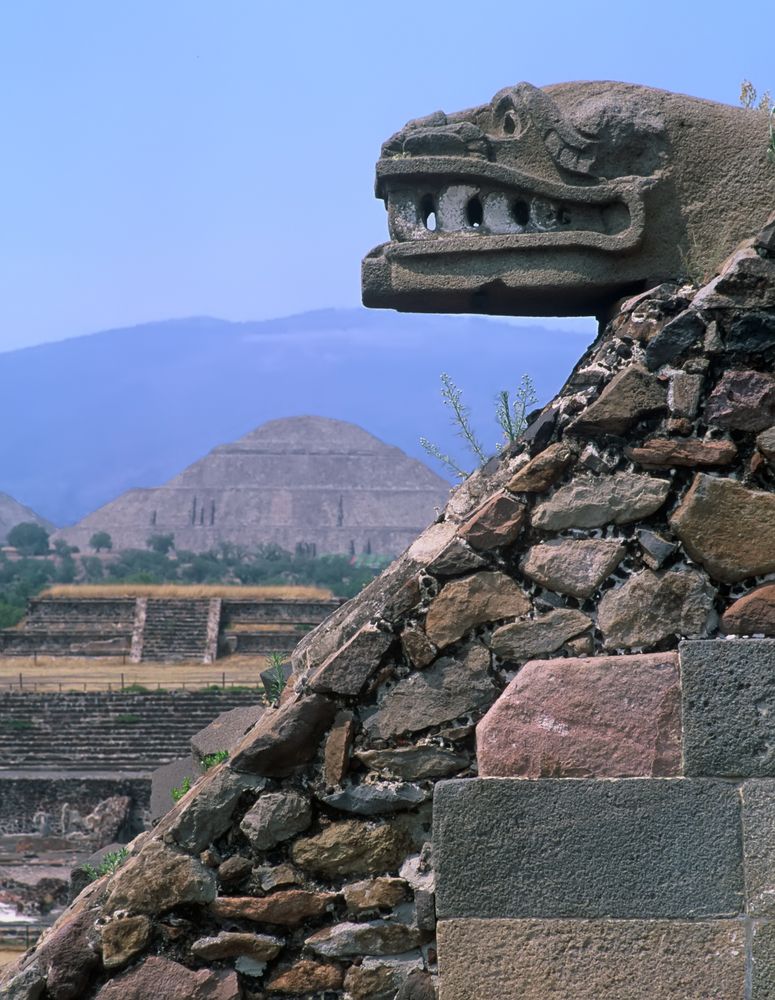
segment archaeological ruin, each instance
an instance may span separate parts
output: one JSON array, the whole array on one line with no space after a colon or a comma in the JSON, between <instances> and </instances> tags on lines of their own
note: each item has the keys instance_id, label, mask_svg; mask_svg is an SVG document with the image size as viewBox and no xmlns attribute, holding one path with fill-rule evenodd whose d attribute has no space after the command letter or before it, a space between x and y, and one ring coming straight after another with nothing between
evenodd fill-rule
<instances>
[{"instance_id":1,"label":"archaeological ruin","mask_svg":"<svg viewBox=\"0 0 775 1000\"><path fill-rule=\"evenodd\" d=\"M348 422L320 417L294 417L268 421L240 439L217 447L161 487L130 490L56 536L86 551L93 533L107 530L115 548L144 548L149 534L173 533L177 548L203 553L224 543L249 547L272 543L293 552L300 546L311 553L374 554L394 555L402 551L446 503L450 485L421 462Z\"/></svg>"},{"instance_id":2,"label":"archaeological ruin","mask_svg":"<svg viewBox=\"0 0 775 1000\"><path fill-rule=\"evenodd\" d=\"M90 883L44 938L0 978L3 1000L434 1000L769 1000L775 993L775 198L767 115L621 83L511 87L473 111L420 118L387 142L378 165L377 192L388 204L391 239L364 260L364 299L372 305L401 309L599 315L600 333L553 400L532 417L524 435L456 488L443 511L375 581L304 637L292 653L293 674L280 698L152 829L136 837L122 866Z\"/></svg>"}]
</instances>

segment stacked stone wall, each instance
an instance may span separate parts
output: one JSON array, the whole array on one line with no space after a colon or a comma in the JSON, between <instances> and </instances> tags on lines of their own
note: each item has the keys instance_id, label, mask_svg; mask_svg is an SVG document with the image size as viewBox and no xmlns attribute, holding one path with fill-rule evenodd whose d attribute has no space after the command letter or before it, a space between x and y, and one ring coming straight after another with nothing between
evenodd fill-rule
<instances>
[{"instance_id":1,"label":"stacked stone wall","mask_svg":"<svg viewBox=\"0 0 775 1000\"><path fill-rule=\"evenodd\" d=\"M551 997L761 1000L772 995L770 929L757 905L768 896L770 780L775 778L775 714L769 695L775 615L775 260L775 226L770 225L703 288L666 284L624 303L553 401L514 446L456 489L443 515L378 580L301 641L293 656L294 673L278 708L265 713L225 764L208 772L152 832L136 840L124 868L87 890L38 948L5 978L19 995L63 999L62 977L84 997L169 994L262 1000L318 995L353 1000L430 1000L441 981L442 1000ZM753 649L756 666L732 667L714 650ZM694 669L694 649L710 641L712 671ZM726 725L697 729L705 713ZM614 978L591 980L594 967ZM519 893L507 890L516 871Z\"/></svg>"}]
</instances>

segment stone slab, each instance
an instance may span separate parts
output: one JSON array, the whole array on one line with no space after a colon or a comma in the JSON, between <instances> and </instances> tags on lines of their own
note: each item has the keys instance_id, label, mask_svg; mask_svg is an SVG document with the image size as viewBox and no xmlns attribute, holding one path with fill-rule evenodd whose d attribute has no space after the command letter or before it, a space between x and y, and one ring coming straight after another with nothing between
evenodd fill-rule
<instances>
[{"instance_id":1,"label":"stone slab","mask_svg":"<svg viewBox=\"0 0 775 1000\"><path fill-rule=\"evenodd\" d=\"M653 776L672 776L680 774L680 690L677 652L623 656L591 657L561 657L531 661L525 664L477 726L478 772L483 777L573 778Z\"/></svg>"},{"instance_id":2,"label":"stone slab","mask_svg":"<svg viewBox=\"0 0 775 1000\"><path fill-rule=\"evenodd\" d=\"M172 789L181 786L185 778L189 778L193 784L200 775L200 770L194 767L191 756L187 756L175 759L169 763L154 770L151 776L151 799L150 803L151 823L159 820L170 811L175 804L172 794Z\"/></svg>"},{"instance_id":3,"label":"stone slab","mask_svg":"<svg viewBox=\"0 0 775 1000\"><path fill-rule=\"evenodd\" d=\"M742 785L744 865L745 877L746 913L755 918L775 918L775 779L754 779Z\"/></svg>"},{"instance_id":4,"label":"stone slab","mask_svg":"<svg viewBox=\"0 0 775 1000\"><path fill-rule=\"evenodd\" d=\"M252 705L248 706L240 706L222 713L212 722L191 738L192 758L196 767L200 770L200 762L204 756L224 750L230 751L232 747L240 741L248 730L258 721L265 711L265 705Z\"/></svg>"},{"instance_id":5,"label":"stone slab","mask_svg":"<svg viewBox=\"0 0 775 1000\"><path fill-rule=\"evenodd\" d=\"M713 640L684 642L680 646L684 732L684 773L693 776L756 777L775 777L775 640Z\"/></svg>"},{"instance_id":6,"label":"stone slab","mask_svg":"<svg viewBox=\"0 0 775 1000\"><path fill-rule=\"evenodd\" d=\"M633 918L703 919L738 915L743 910L743 889L740 800L736 786L724 781L675 779L573 780L486 779L441 781L435 788L433 844L437 883L437 910L440 920L456 917Z\"/></svg>"},{"instance_id":7,"label":"stone slab","mask_svg":"<svg viewBox=\"0 0 775 1000\"><path fill-rule=\"evenodd\" d=\"M438 924L438 944L442 1000L669 1000L743 1000L745 987L745 927L741 921L630 921L475 919L455 919ZM773 994L754 992L754 1000L764 1000Z\"/></svg>"}]
</instances>

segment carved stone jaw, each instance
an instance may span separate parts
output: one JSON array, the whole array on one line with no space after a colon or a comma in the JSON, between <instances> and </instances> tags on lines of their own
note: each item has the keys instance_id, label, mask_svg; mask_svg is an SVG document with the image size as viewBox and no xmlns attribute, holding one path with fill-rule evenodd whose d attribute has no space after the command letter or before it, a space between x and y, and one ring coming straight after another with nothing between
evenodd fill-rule
<instances>
[{"instance_id":1,"label":"carved stone jaw","mask_svg":"<svg viewBox=\"0 0 775 1000\"><path fill-rule=\"evenodd\" d=\"M757 113L629 84L581 83L537 89L526 83L499 92L489 104L450 116L440 113L410 123L384 144L377 168L376 193L387 205L390 241L375 248L363 262L363 304L414 311L543 315L604 314L616 299L662 281L702 273L725 258L775 201L775 170L766 160L766 122Z\"/></svg>"}]
</instances>

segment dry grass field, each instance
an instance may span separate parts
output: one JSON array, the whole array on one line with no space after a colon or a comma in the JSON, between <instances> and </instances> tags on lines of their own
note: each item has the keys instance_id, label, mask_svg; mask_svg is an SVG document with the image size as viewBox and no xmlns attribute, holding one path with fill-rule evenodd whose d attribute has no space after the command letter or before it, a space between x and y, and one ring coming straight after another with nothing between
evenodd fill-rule
<instances>
[{"instance_id":1,"label":"dry grass field","mask_svg":"<svg viewBox=\"0 0 775 1000\"><path fill-rule=\"evenodd\" d=\"M329 589L310 586L281 586L201 585L171 584L84 584L54 585L41 592L40 597L49 598L107 598L140 597L176 599L188 599L220 597L225 599L266 600L276 599L291 600L324 600L334 597Z\"/></svg>"},{"instance_id":2,"label":"dry grass field","mask_svg":"<svg viewBox=\"0 0 775 1000\"><path fill-rule=\"evenodd\" d=\"M37 663L32 658L12 657L0 657L0 692L21 690L28 691L120 691L122 686L141 685L150 690L164 689L168 690L181 689L195 690L214 685L225 686L255 687L261 684L259 673L270 665L268 659L260 655L240 656L236 655L209 665L197 662L187 663L122 663L120 658L78 658L37 656Z\"/></svg>"},{"instance_id":3,"label":"dry grass field","mask_svg":"<svg viewBox=\"0 0 775 1000\"><path fill-rule=\"evenodd\" d=\"M20 950L4 950L0 949L0 968L10 964L20 957L22 953Z\"/></svg>"}]
</instances>

